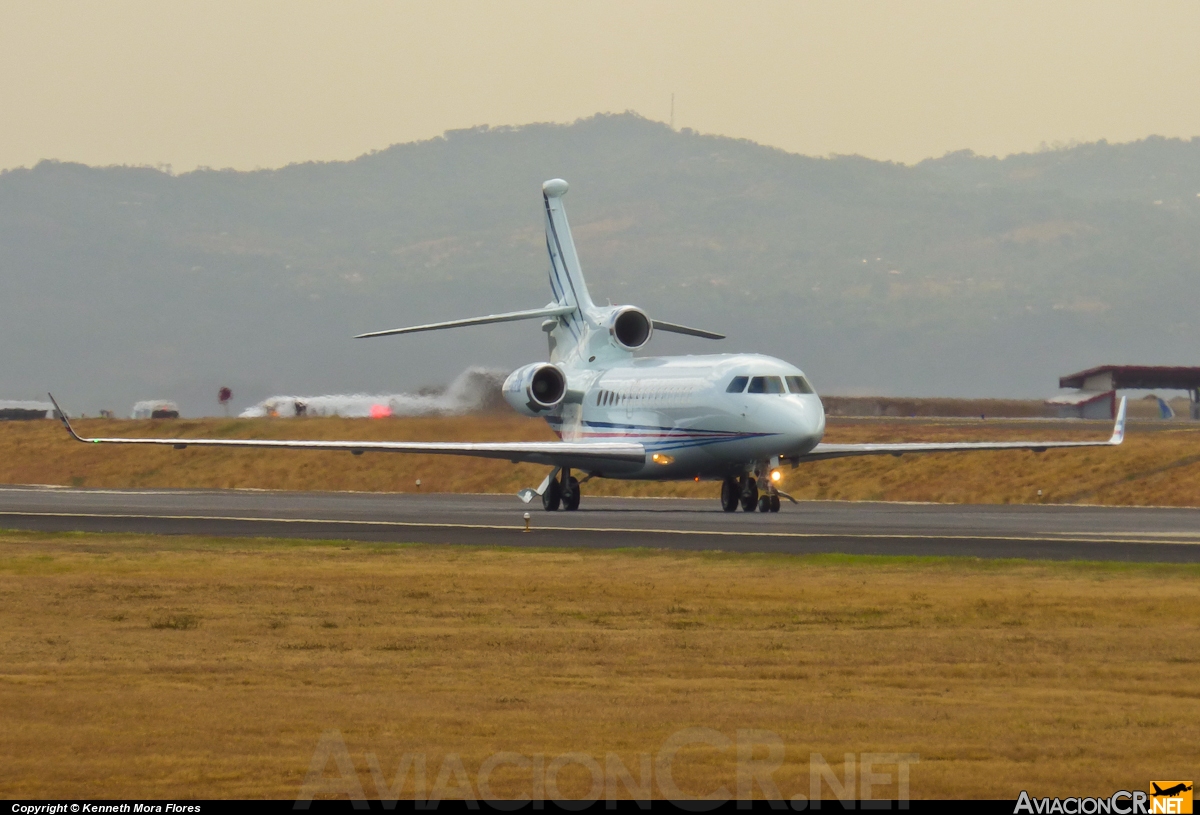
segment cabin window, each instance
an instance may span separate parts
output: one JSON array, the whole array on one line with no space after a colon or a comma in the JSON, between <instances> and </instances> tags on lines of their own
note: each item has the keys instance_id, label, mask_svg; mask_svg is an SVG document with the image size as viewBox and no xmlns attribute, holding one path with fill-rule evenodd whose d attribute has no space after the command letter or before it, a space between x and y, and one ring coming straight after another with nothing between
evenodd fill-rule
<instances>
[{"instance_id":1,"label":"cabin window","mask_svg":"<svg viewBox=\"0 0 1200 815\"><path fill-rule=\"evenodd\" d=\"M794 394L813 394L814 391L811 385L804 376L787 376L786 379L788 386L790 392Z\"/></svg>"},{"instance_id":2,"label":"cabin window","mask_svg":"<svg viewBox=\"0 0 1200 815\"><path fill-rule=\"evenodd\" d=\"M744 391L749 380L749 376L735 376L728 385L727 389L727 393L740 393Z\"/></svg>"},{"instance_id":3,"label":"cabin window","mask_svg":"<svg viewBox=\"0 0 1200 815\"><path fill-rule=\"evenodd\" d=\"M784 393L782 378L775 376L760 376L751 378L749 385L748 393L763 394L780 394Z\"/></svg>"}]
</instances>

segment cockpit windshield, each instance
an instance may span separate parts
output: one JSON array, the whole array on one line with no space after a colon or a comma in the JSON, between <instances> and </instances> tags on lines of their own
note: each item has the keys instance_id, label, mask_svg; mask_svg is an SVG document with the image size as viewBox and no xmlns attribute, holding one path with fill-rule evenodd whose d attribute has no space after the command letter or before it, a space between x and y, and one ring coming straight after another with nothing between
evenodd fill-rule
<instances>
[{"instance_id":1,"label":"cockpit windshield","mask_svg":"<svg viewBox=\"0 0 1200 815\"><path fill-rule=\"evenodd\" d=\"M801 376L787 376L786 379L788 386L790 392L794 394L813 394L814 390L811 385L805 377Z\"/></svg>"},{"instance_id":2,"label":"cockpit windshield","mask_svg":"<svg viewBox=\"0 0 1200 815\"><path fill-rule=\"evenodd\" d=\"M732 378L726 390L727 393L774 394L813 394L816 393L804 375L795 375L783 377L777 376L758 376L752 377L739 375Z\"/></svg>"},{"instance_id":3,"label":"cockpit windshield","mask_svg":"<svg viewBox=\"0 0 1200 815\"><path fill-rule=\"evenodd\" d=\"M765 394L780 394L785 393L782 378L777 376L756 376L751 379L749 384L748 393Z\"/></svg>"}]
</instances>

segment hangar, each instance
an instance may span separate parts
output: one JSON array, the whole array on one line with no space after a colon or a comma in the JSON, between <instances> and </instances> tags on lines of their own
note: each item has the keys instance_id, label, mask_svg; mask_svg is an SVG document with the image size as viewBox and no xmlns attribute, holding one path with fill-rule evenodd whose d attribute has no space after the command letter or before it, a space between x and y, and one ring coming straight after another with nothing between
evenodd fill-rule
<instances>
[{"instance_id":1,"label":"hangar","mask_svg":"<svg viewBox=\"0 0 1200 815\"><path fill-rule=\"evenodd\" d=\"M0 400L0 420L27 420L51 418L53 413L53 405L43 402L15 400Z\"/></svg>"},{"instance_id":2,"label":"hangar","mask_svg":"<svg viewBox=\"0 0 1200 815\"><path fill-rule=\"evenodd\" d=\"M1074 393L1061 394L1047 400L1047 404L1057 407L1059 417L1112 419L1115 414L1116 390L1184 390L1190 394L1190 417L1194 420L1200 419L1200 367L1106 365L1060 377L1059 388L1076 388Z\"/></svg>"}]
</instances>

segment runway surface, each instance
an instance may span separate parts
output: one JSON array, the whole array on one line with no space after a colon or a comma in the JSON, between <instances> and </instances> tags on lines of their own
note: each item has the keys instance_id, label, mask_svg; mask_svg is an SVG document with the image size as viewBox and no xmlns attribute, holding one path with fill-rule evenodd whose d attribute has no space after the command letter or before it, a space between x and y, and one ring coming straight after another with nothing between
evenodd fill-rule
<instances>
[{"instance_id":1,"label":"runway surface","mask_svg":"<svg viewBox=\"0 0 1200 815\"><path fill-rule=\"evenodd\" d=\"M780 553L836 553L1167 562L1200 562L1200 509L1053 506L940 505L860 502L800 502L776 514L722 513L717 500L603 498L586 497L579 511L547 513L536 503L526 506L513 496L429 494L311 493L232 490L115 490L42 487L0 487L0 528L51 531L127 532L549 547L638 547ZM522 515L529 511L532 530L526 534Z\"/></svg>"}]
</instances>

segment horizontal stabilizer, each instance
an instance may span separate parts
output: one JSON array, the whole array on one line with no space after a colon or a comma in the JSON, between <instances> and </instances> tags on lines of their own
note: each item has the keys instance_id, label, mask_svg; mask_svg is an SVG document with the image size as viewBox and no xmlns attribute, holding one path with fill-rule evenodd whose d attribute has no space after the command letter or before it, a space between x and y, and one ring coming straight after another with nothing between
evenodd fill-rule
<instances>
[{"instance_id":1,"label":"horizontal stabilizer","mask_svg":"<svg viewBox=\"0 0 1200 815\"><path fill-rule=\"evenodd\" d=\"M710 339L726 339L725 335L718 333L653 319L652 324L655 330L692 336Z\"/></svg>"},{"instance_id":2,"label":"horizontal stabilizer","mask_svg":"<svg viewBox=\"0 0 1200 815\"><path fill-rule=\"evenodd\" d=\"M476 325L554 317L568 314L576 310L574 306L555 305L542 308L477 317L366 333L358 335L354 338L367 338L420 332Z\"/></svg>"}]
</instances>

